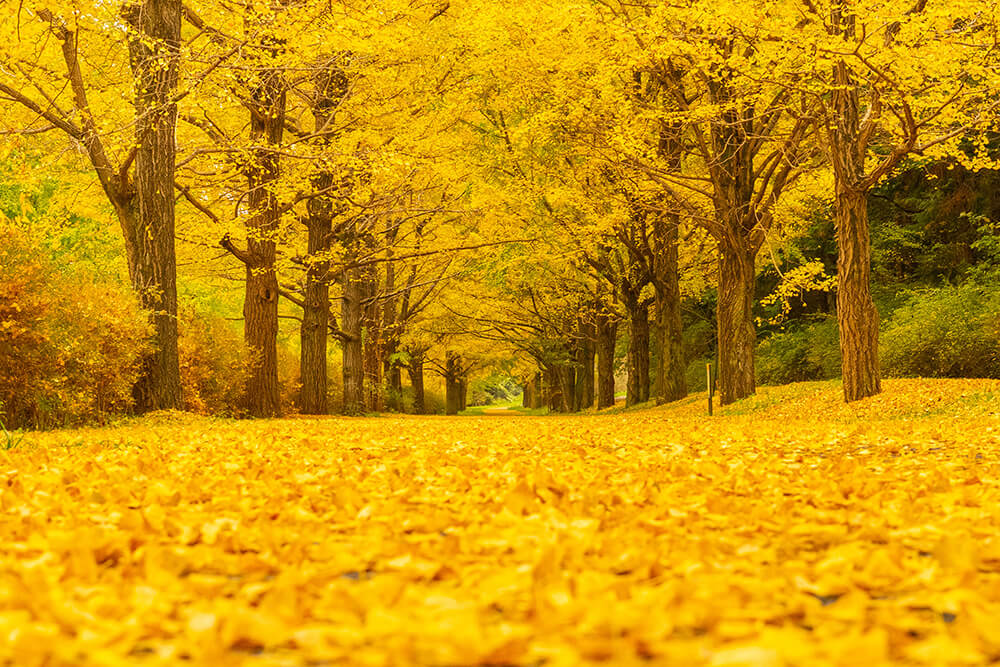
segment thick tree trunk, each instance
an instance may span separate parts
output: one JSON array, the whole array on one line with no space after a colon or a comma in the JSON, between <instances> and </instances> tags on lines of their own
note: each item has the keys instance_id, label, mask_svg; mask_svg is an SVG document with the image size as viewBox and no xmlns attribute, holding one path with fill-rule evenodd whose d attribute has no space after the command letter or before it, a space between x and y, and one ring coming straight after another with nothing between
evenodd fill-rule
<instances>
[{"instance_id":1,"label":"thick tree trunk","mask_svg":"<svg viewBox=\"0 0 1000 667\"><path fill-rule=\"evenodd\" d=\"M363 285L357 268L347 268L343 275L341 309L341 326L346 338L343 343L343 362L342 366L343 396L342 413L350 415L361 414L364 410L362 337L362 301L364 296Z\"/></svg>"},{"instance_id":2,"label":"thick tree trunk","mask_svg":"<svg viewBox=\"0 0 1000 667\"><path fill-rule=\"evenodd\" d=\"M408 367L408 372L413 393L413 413L421 415L426 413L424 385L423 364L423 354L414 354L411 357Z\"/></svg>"},{"instance_id":3,"label":"thick tree trunk","mask_svg":"<svg viewBox=\"0 0 1000 667\"><path fill-rule=\"evenodd\" d=\"M870 280L870 244L867 195L860 192L838 188L835 210L839 246L837 308L840 346L842 353L842 375L845 400L849 402L876 395L881 392L881 375L878 355L879 317L871 295Z\"/></svg>"},{"instance_id":4,"label":"thick tree trunk","mask_svg":"<svg viewBox=\"0 0 1000 667\"><path fill-rule=\"evenodd\" d=\"M311 214L307 222L309 263L303 300L303 318L300 330L300 365L301 389L299 403L300 412L304 414L326 414L328 410L327 387L327 348L330 308L328 275L329 263L324 256L328 252L332 231L332 219L317 208L323 204L310 205Z\"/></svg>"},{"instance_id":5,"label":"thick tree trunk","mask_svg":"<svg viewBox=\"0 0 1000 667\"><path fill-rule=\"evenodd\" d=\"M743 243L727 244L719 243L719 277L717 315L719 368L718 373L718 385L721 405L727 405L756 393L755 358L756 334L753 319L755 280L754 253Z\"/></svg>"},{"instance_id":6,"label":"thick tree trunk","mask_svg":"<svg viewBox=\"0 0 1000 667\"><path fill-rule=\"evenodd\" d=\"M649 400L649 307L644 303L630 305L629 310L629 342L627 362L627 384L626 405L632 406Z\"/></svg>"},{"instance_id":7,"label":"thick tree trunk","mask_svg":"<svg viewBox=\"0 0 1000 667\"><path fill-rule=\"evenodd\" d=\"M680 284L679 280L678 235L677 221L675 217L664 222L658 232L660 251L657 258L657 275L654 281L655 295L655 315L660 338L660 345L656 375L656 396L658 401L669 402L678 400L687 396L686 377L686 366L683 349Z\"/></svg>"},{"instance_id":8,"label":"thick tree trunk","mask_svg":"<svg viewBox=\"0 0 1000 667\"><path fill-rule=\"evenodd\" d=\"M142 305L150 314L154 327L154 351L143 360L141 377L133 389L136 409L141 412L160 409L178 409L183 406L179 373L174 196L177 108L175 97L177 89L182 7L181 0L146 0L126 8L125 15L133 30L128 41L131 64L136 81L135 166L135 217L127 227L133 234L128 240L130 278Z\"/></svg>"},{"instance_id":9,"label":"thick tree trunk","mask_svg":"<svg viewBox=\"0 0 1000 667\"><path fill-rule=\"evenodd\" d=\"M842 365L844 400L851 402L881 393L881 375L878 355L879 317L871 295L871 257L867 191L862 184L865 178L865 158L867 148L862 130L858 87L847 65L842 62L835 67L834 77L838 85L833 101L837 118L830 142L836 189L835 218L838 247L837 273L838 277L837 309ZM834 14L835 23L843 21L843 29L852 35L853 24L848 17L840 16L839 6Z\"/></svg>"},{"instance_id":10,"label":"thick tree trunk","mask_svg":"<svg viewBox=\"0 0 1000 667\"><path fill-rule=\"evenodd\" d=\"M526 382L522 385L522 397L521 408L531 408L532 396L531 398L532 385L530 381Z\"/></svg>"},{"instance_id":11,"label":"thick tree trunk","mask_svg":"<svg viewBox=\"0 0 1000 667\"><path fill-rule=\"evenodd\" d=\"M617 322L613 320L606 314L599 314L597 325L597 405L598 409L612 407L615 403L615 389L614 362L617 334Z\"/></svg>"},{"instance_id":12,"label":"thick tree trunk","mask_svg":"<svg viewBox=\"0 0 1000 667\"><path fill-rule=\"evenodd\" d=\"M245 339L252 359L246 390L246 403L249 414L256 417L268 417L280 414L280 398L277 368L278 286L275 267L277 234L281 215L281 206L277 194L281 160L276 149L282 144L286 106L286 86L281 69L262 67L251 74L250 89L250 144L256 147L251 151L251 162L247 169L249 190L247 200L251 216L246 221L247 239L244 326ZM278 46L266 46L260 60L271 59L278 50Z\"/></svg>"},{"instance_id":13,"label":"thick tree trunk","mask_svg":"<svg viewBox=\"0 0 1000 667\"><path fill-rule=\"evenodd\" d=\"M532 383L531 402L529 407L534 410L542 408L544 404L542 373L537 372L534 377Z\"/></svg>"}]
</instances>

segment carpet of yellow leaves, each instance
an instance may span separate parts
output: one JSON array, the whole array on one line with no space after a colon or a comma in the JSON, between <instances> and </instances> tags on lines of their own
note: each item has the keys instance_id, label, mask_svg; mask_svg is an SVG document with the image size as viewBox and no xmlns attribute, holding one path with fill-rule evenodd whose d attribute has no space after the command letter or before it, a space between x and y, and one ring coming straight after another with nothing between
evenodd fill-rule
<instances>
[{"instance_id":1,"label":"carpet of yellow leaves","mask_svg":"<svg viewBox=\"0 0 1000 667\"><path fill-rule=\"evenodd\" d=\"M711 418L703 417L703 396L677 406L618 414L573 417L341 418L238 422L162 414L115 428L33 434L0 460L0 663L17 665L144 664L571 665L575 664L772 665L978 664L1000 656L1000 383L895 381L884 395L858 406L843 407L837 386L816 383L768 390Z\"/></svg>"}]
</instances>

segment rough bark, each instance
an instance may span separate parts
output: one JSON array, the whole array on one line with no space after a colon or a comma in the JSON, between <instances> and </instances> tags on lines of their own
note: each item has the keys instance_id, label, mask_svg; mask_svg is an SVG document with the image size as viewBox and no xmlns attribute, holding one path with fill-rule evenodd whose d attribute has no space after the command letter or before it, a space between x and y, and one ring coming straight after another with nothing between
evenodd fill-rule
<instances>
[{"instance_id":1,"label":"rough bark","mask_svg":"<svg viewBox=\"0 0 1000 667\"><path fill-rule=\"evenodd\" d=\"M678 229L676 220L668 220L658 234L662 239L654 283L655 313L660 345L656 373L656 396L658 401L669 402L678 400L687 396L686 377L686 366L683 347L680 287L678 265Z\"/></svg>"},{"instance_id":2,"label":"rough bark","mask_svg":"<svg viewBox=\"0 0 1000 667\"><path fill-rule=\"evenodd\" d=\"M597 409L612 407L615 403L614 359L617 334L617 322L605 313L599 313L597 320L597 342L596 346L597 366Z\"/></svg>"},{"instance_id":3,"label":"rough bark","mask_svg":"<svg viewBox=\"0 0 1000 667\"><path fill-rule=\"evenodd\" d=\"M879 317L871 295L870 229L868 215L868 185L863 185L865 178L864 166L868 138L862 128L858 86L845 62L835 66L834 77L837 86L832 97L836 118L830 138L832 163L834 168L836 198L834 212L838 246L837 274L838 278L837 306L844 398L848 403L881 393L881 375L878 354ZM854 29L847 18L835 13L834 18L845 22L844 31Z\"/></svg>"},{"instance_id":4,"label":"rough bark","mask_svg":"<svg viewBox=\"0 0 1000 667\"><path fill-rule=\"evenodd\" d=\"M159 409L179 409L183 406L179 371L176 273L174 183L175 179L177 106L174 98L177 90L182 4L179 0L145 0L126 7L124 14L131 27L128 43L131 67L136 81L135 166L135 200L126 206L132 209L123 220L131 281L142 305L151 315L154 331L154 351L143 359L141 377L133 389L136 409L141 412Z\"/></svg>"},{"instance_id":5,"label":"rough bark","mask_svg":"<svg viewBox=\"0 0 1000 667\"><path fill-rule=\"evenodd\" d=\"M755 358L756 334L752 315L755 287L755 270L753 253L741 244L734 247L720 244L719 253L719 279L717 313L718 345L718 388L721 405L727 405L755 393Z\"/></svg>"},{"instance_id":6,"label":"rough bark","mask_svg":"<svg viewBox=\"0 0 1000 667\"><path fill-rule=\"evenodd\" d=\"M330 263L328 257L333 239L333 219L336 214L334 196L330 193L312 197L307 204L307 215L304 221L307 228L307 271L303 300L303 320L300 329L300 365L301 387L298 409L304 414L324 414L328 412L327 346L330 315L329 282ZM343 70L332 61L322 64L314 78L316 90L313 102L314 130L318 137L318 144L322 146L329 143L328 131L337 107L346 93L347 83ZM321 164L311 180L314 192L322 193L331 189L335 181L333 170L327 165Z\"/></svg>"},{"instance_id":7,"label":"rough bark","mask_svg":"<svg viewBox=\"0 0 1000 667\"><path fill-rule=\"evenodd\" d=\"M343 388L343 399L342 412L349 415L360 414L364 409L362 335L362 301L364 297L363 284L357 268L348 268L343 272L341 307L341 327L344 334L342 374Z\"/></svg>"},{"instance_id":8,"label":"rough bark","mask_svg":"<svg viewBox=\"0 0 1000 667\"><path fill-rule=\"evenodd\" d=\"M643 302L626 305L629 312L629 343L627 355L627 376L626 405L632 406L649 400L649 309L648 304Z\"/></svg>"},{"instance_id":9,"label":"rough bark","mask_svg":"<svg viewBox=\"0 0 1000 667\"><path fill-rule=\"evenodd\" d=\"M286 86L282 71L277 68L262 67L251 74L249 83L250 121L250 163L247 169L249 191L247 199L250 214L245 223L247 238L244 320L245 340L252 358L246 389L246 405L249 415L257 417L268 417L280 414L280 395L277 369L278 285L275 267L276 251L276 236L281 216L281 206L276 193L280 176L280 160L277 148L282 144L286 106ZM260 47L266 52L261 59L271 57L280 47L275 43L266 43Z\"/></svg>"},{"instance_id":10,"label":"rough bark","mask_svg":"<svg viewBox=\"0 0 1000 667\"><path fill-rule=\"evenodd\" d=\"M655 384L657 402L669 402L679 400L687 395L686 378L686 366L683 348L679 255L679 236L680 216L672 212L655 215L653 222L653 276L655 317L659 338L659 350ZM657 152L668 170L674 173L681 173L683 152L682 127L678 124L665 124L661 129Z\"/></svg>"}]
</instances>

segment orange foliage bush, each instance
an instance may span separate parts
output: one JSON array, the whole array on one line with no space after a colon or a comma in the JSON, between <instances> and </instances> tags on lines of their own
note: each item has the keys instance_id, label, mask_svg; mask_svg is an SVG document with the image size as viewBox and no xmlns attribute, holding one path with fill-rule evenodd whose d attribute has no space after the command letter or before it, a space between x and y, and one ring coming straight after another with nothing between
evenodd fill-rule
<instances>
[{"instance_id":1,"label":"orange foliage bush","mask_svg":"<svg viewBox=\"0 0 1000 667\"><path fill-rule=\"evenodd\" d=\"M128 408L131 403L131 389L139 372L140 359L148 350L149 322L127 286L100 281L82 265L61 266L52 261L48 252L21 227L0 221L0 235L7 241L0 249L0 410L7 425L14 427L48 427L99 419Z\"/></svg>"}]
</instances>

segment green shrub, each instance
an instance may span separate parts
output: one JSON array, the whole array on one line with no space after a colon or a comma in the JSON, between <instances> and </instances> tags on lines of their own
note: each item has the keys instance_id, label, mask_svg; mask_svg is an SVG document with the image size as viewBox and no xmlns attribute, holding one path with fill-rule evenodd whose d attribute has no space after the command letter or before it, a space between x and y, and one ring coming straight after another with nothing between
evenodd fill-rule
<instances>
[{"instance_id":1,"label":"green shrub","mask_svg":"<svg viewBox=\"0 0 1000 667\"><path fill-rule=\"evenodd\" d=\"M839 347L837 322L834 317L825 317L802 327L773 334L758 344L756 361L757 381L762 384L785 384L794 382L831 379L840 376L841 357Z\"/></svg>"},{"instance_id":2,"label":"green shrub","mask_svg":"<svg viewBox=\"0 0 1000 667\"><path fill-rule=\"evenodd\" d=\"M885 322L880 338L880 349L883 371L888 376L957 377L981 377L1000 378L1000 288L995 283L987 286L970 282L960 286L939 288L916 293Z\"/></svg>"}]
</instances>

